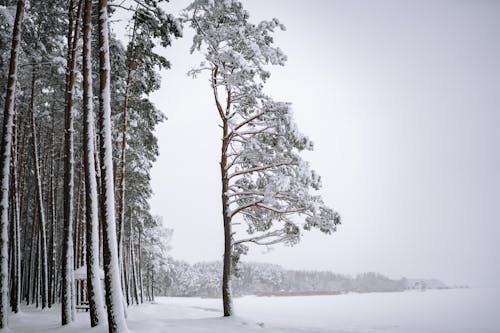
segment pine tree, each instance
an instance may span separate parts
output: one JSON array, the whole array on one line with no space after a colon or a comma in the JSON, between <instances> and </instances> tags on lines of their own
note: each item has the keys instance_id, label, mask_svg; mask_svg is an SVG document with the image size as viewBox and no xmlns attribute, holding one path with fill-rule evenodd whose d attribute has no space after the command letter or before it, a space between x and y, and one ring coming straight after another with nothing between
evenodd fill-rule
<instances>
[{"instance_id":1,"label":"pine tree","mask_svg":"<svg viewBox=\"0 0 500 333\"><path fill-rule=\"evenodd\" d=\"M74 199L73 195L74 191L74 123L73 97L75 78L76 53L79 31L79 26L81 10L81 0L77 0L78 2L76 15L74 17L74 1L70 0L68 19L67 46L67 63L66 76L65 99L64 150L64 184L63 188L64 208L64 225L63 232L64 236L62 248L62 304L61 308L62 318L62 324L65 325L73 321L75 316L74 282L73 265L73 239Z\"/></svg>"},{"instance_id":2,"label":"pine tree","mask_svg":"<svg viewBox=\"0 0 500 333\"><path fill-rule=\"evenodd\" d=\"M85 182L86 206L86 243L87 249L86 253L87 275L87 291L89 303L91 326L94 327L101 323L104 319L103 295L100 281L99 266L99 235L98 200L97 183L95 170L94 147L95 136L93 108L92 75L92 56L91 52L92 16L92 0L85 0L84 10L83 33L83 114L84 118L83 123L84 127L83 136Z\"/></svg>"},{"instance_id":3,"label":"pine tree","mask_svg":"<svg viewBox=\"0 0 500 333\"><path fill-rule=\"evenodd\" d=\"M31 101L30 102L32 139L33 143L33 158L36 183L37 207L37 211L39 222L39 232L41 271L40 273L42 309L46 307L48 302L48 292L47 288L48 284L47 259L46 223L46 218L44 208L44 204L41 174L39 157L35 116L35 107L34 102L35 96L36 74L36 65L32 63Z\"/></svg>"},{"instance_id":4,"label":"pine tree","mask_svg":"<svg viewBox=\"0 0 500 333\"><path fill-rule=\"evenodd\" d=\"M253 24L249 21L249 14L238 0L216 0L212 1L196 0L187 8L186 17L196 32L191 52L202 51L206 61L190 72L194 76L204 71L210 72L210 82L216 108L221 120L222 138L220 166L222 214L224 233L224 247L222 289L224 316L233 315L231 291L231 274L236 271L239 258L249 250L247 244L270 245L281 243L292 245L300 240L301 231L316 228L325 233L332 233L340 222L339 215L323 203L322 198L309 192L320 188L320 178L299 155L302 150L313 150L312 142L299 132L293 118L289 103L275 102L263 92L263 85L270 74L265 65L284 65L286 57L280 49L273 46L272 32L276 29L285 29L277 19ZM245 228L234 229L238 225L244 224ZM250 237L242 237L241 233L247 233Z\"/></svg>"},{"instance_id":5,"label":"pine tree","mask_svg":"<svg viewBox=\"0 0 500 333\"><path fill-rule=\"evenodd\" d=\"M8 240L9 218L9 197L10 175L11 153L13 123L15 111L14 106L16 93L17 73L23 17L25 4L25 0L18 0L17 3L16 15L13 28L13 33L9 69L9 73L6 92L1 144L0 149L0 188L1 192L0 203L0 329L7 327L8 321L7 315L8 309L8 290L9 286L8 277Z\"/></svg>"},{"instance_id":6,"label":"pine tree","mask_svg":"<svg viewBox=\"0 0 500 333\"><path fill-rule=\"evenodd\" d=\"M101 202L102 215L104 219L103 224L103 242L106 301L108 319L108 328L110 333L127 331L127 326L125 320L120 281L120 274L116 233L115 207L112 153L111 126L110 62L109 47L109 29L107 0L99 0L98 12L99 18L98 30L99 38L100 79L99 98L99 118L100 158L102 179Z\"/></svg>"}]
</instances>

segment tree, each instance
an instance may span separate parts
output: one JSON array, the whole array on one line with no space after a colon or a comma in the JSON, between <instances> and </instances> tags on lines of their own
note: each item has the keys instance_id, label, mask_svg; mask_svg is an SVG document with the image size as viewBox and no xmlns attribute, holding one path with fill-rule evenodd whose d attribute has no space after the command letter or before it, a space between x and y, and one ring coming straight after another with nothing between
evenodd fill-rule
<instances>
[{"instance_id":1,"label":"tree","mask_svg":"<svg viewBox=\"0 0 500 333\"><path fill-rule=\"evenodd\" d=\"M39 222L39 228L40 250L41 254L40 258L41 262L41 271L40 273L42 308L46 308L48 301L48 289L47 254L46 227L46 218L44 210L44 204L42 184L42 178L40 168L39 156L37 144L37 132L36 128L34 98L35 94L36 76L36 69L35 64L32 64L31 100L30 103L32 136L33 146L33 158L36 183L37 207L37 211Z\"/></svg>"},{"instance_id":2,"label":"tree","mask_svg":"<svg viewBox=\"0 0 500 333\"><path fill-rule=\"evenodd\" d=\"M8 279L8 241L9 219L9 195L10 177L11 155L12 137L13 125L15 111L14 106L14 102L16 94L17 72L23 16L25 4L25 0L18 0L13 30L9 68L9 72L5 102L1 144L0 149L0 251L0 329L7 327L8 295L9 282Z\"/></svg>"},{"instance_id":3,"label":"tree","mask_svg":"<svg viewBox=\"0 0 500 333\"><path fill-rule=\"evenodd\" d=\"M263 93L263 85L270 74L264 67L269 64L282 66L287 58L280 49L273 46L272 34L276 28L285 28L277 19L253 24L249 21L249 14L238 0L196 0L187 9L186 17L195 31L191 51L202 51L206 60L189 73L194 76L204 71L210 72L210 82L216 108L221 120L222 138L220 165L221 183L221 194L224 234L224 251L222 289L224 316L233 315L230 278L241 255L248 251L247 244L268 245L280 243L292 245L300 240L301 231L316 228L325 233L333 233L340 222L340 215L324 204L320 196L310 192L320 188L320 178L299 155L302 150L313 150L313 144L308 138L299 132L293 118L290 104L274 101ZM250 237L235 238L245 231ZM242 223L245 228L237 228Z\"/></svg>"},{"instance_id":4,"label":"tree","mask_svg":"<svg viewBox=\"0 0 500 333\"><path fill-rule=\"evenodd\" d=\"M111 126L110 62L109 47L109 33L108 10L107 0L99 0L98 9L99 61L100 77L99 100L99 111L100 165L102 178L101 193L101 208L103 220L103 260L105 276L106 303L108 318L108 329L110 333L127 331L127 326L125 321L120 280L120 272L116 234L115 204L112 153Z\"/></svg>"},{"instance_id":5,"label":"tree","mask_svg":"<svg viewBox=\"0 0 500 333\"><path fill-rule=\"evenodd\" d=\"M131 277L142 274L136 271L133 235L137 235L136 229L142 230L142 221L149 218L149 205L147 201L151 194L150 181L150 169L158 154L157 142L154 133L155 126L166 118L149 99L149 95L160 88L161 79L157 71L171 66L168 60L155 49L157 45L164 47L170 46L173 38L181 37L182 29L179 20L168 14L159 6L157 0L132 2L134 6L127 7L124 5L120 6L133 14L129 28L130 38L126 50L112 40L110 47L112 48L111 61L114 72L111 84L113 119L113 137L120 137L121 141L115 141L114 156L118 156L119 162L116 166L115 182L117 201L117 237L120 263L122 268L122 287L128 304L130 304L131 295L138 296L138 287L142 284ZM127 229L129 230L128 247L126 241ZM133 136L131 141L126 139ZM126 222L130 223L126 229ZM128 248L128 253L123 250Z\"/></svg>"},{"instance_id":6,"label":"tree","mask_svg":"<svg viewBox=\"0 0 500 333\"><path fill-rule=\"evenodd\" d=\"M104 320L104 314L103 297L100 280L99 269L99 234L98 199L96 175L95 169L94 148L95 134L93 108L92 73L92 55L91 51L92 47L92 0L85 0L84 10L83 33L83 107L84 119L83 123L84 129L83 138L86 206L86 237L87 291L89 303L91 326L96 326Z\"/></svg>"},{"instance_id":7,"label":"tree","mask_svg":"<svg viewBox=\"0 0 500 333\"><path fill-rule=\"evenodd\" d=\"M79 33L79 26L81 10L81 0L77 0L78 2L76 16L73 16L74 6L74 1L70 0L68 16L67 47L67 64L66 73L64 131L64 183L63 188L64 210L64 225L63 232L64 238L62 248L62 304L61 308L62 322L62 326L74 321L75 313L73 259L73 230L74 208L74 121L73 96L75 81L76 52Z\"/></svg>"}]
</instances>

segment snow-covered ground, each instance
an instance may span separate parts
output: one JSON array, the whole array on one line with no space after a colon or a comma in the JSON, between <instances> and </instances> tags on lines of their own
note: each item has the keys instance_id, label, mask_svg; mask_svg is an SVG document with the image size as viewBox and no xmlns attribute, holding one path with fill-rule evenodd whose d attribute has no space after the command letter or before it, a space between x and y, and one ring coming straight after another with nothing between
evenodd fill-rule
<instances>
[{"instance_id":1,"label":"snow-covered ground","mask_svg":"<svg viewBox=\"0 0 500 333\"><path fill-rule=\"evenodd\" d=\"M260 297L250 296L235 299L235 307L239 317L229 319L221 317L219 299L182 298L158 298L156 304L147 304L129 309L128 325L131 331L137 333L248 333L252 332L271 333L323 333L327 332L344 333L371 333L375 332L400 333L500 333L500 290L488 289L464 289L456 290L413 291L397 293L352 294L333 296L275 297ZM78 313L78 321L68 328L60 329L59 324L59 308L47 311L24 308L23 313L13 316L9 322L12 332L32 333L37 332L82 332L103 333L108 330L104 327L93 329L88 328L88 314Z\"/></svg>"}]
</instances>

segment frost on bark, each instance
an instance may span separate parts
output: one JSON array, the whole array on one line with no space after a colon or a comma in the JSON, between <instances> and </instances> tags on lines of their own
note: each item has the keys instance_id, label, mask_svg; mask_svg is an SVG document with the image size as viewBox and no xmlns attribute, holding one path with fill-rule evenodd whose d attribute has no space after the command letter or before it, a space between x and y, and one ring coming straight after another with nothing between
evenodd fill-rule
<instances>
[{"instance_id":1,"label":"frost on bark","mask_svg":"<svg viewBox=\"0 0 500 333\"><path fill-rule=\"evenodd\" d=\"M20 203L18 175L18 159L17 155L18 147L18 118L15 114L14 119L12 142L12 193L10 193L12 206L11 233L11 279L10 302L13 313L18 313L21 299L21 273L20 222Z\"/></svg>"},{"instance_id":2,"label":"frost on bark","mask_svg":"<svg viewBox=\"0 0 500 333\"><path fill-rule=\"evenodd\" d=\"M37 207L36 207L39 218L39 229L40 271L37 273L41 275L39 279L40 283L40 291L42 304L42 308L46 307L48 303L48 282L47 259L46 223L46 218L44 210L44 206L42 182L40 171L40 165L37 141L37 135L35 119L34 101L36 80L36 72L35 65L33 62L32 67L31 98L30 104L31 118L31 127L33 146L33 157L35 173L37 203Z\"/></svg>"},{"instance_id":3,"label":"frost on bark","mask_svg":"<svg viewBox=\"0 0 500 333\"><path fill-rule=\"evenodd\" d=\"M231 274L237 272L239 258L249 250L248 244L268 246L279 243L293 245L299 241L302 231L314 228L328 234L333 233L340 222L340 215L325 204L320 196L314 193L321 185L320 178L301 157L302 150L313 150L313 143L297 129L289 103L275 101L264 93L263 86L270 74L266 65L284 65L287 56L278 48L274 46L272 33L277 29L286 29L276 18L256 24L249 22L249 14L238 0L195 0L185 11L187 19L195 30L191 52L201 51L206 59L189 73L194 76L204 72L210 73L210 81L215 107L221 121L221 157L220 162L222 217L224 232L224 250L222 288L224 316L233 315L231 299Z\"/></svg>"},{"instance_id":4,"label":"frost on bark","mask_svg":"<svg viewBox=\"0 0 500 333\"><path fill-rule=\"evenodd\" d=\"M3 129L0 150L0 244L0 329L7 327L8 321L8 289L9 285L8 276L8 240L9 218L9 196L11 153L12 137L14 114L14 105L17 77L17 72L23 16L25 4L25 0L18 0L17 3L16 15L14 23L10 57L9 72L4 110Z\"/></svg>"},{"instance_id":5,"label":"frost on bark","mask_svg":"<svg viewBox=\"0 0 500 333\"><path fill-rule=\"evenodd\" d=\"M112 151L111 124L110 81L109 31L107 0L99 0L99 10L98 14L99 18L99 49L100 71L99 108L100 161L102 182L101 210L103 219L103 254L105 278L106 300L108 319L108 328L110 333L127 331L127 327L124 315L124 310L120 280L120 271L118 257L118 251L116 235L115 203L114 192Z\"/></svg>"},{"instance_id":6,"label":"frost on bark","mask_svg":"<svg viewBox=\"0 0 500 333\"><path fill-rule=\"evenodd\" d=\"M104 318L104 312L103 297L99 274L99 223L98 200L97 184L95 168L94 149L95 130L93 108L92 75L91 35L92 33L92 0L85 0L83 30L83 106L84 136L83 141L84 157L86 216L86 241L87 291L89 303L91 326L96 326L102 322Z\"/></svg>"},{"instance_id":7,"label":"frost on bark","mask_svg":"<svg viewBox=\"0 0 500 333\"><path fill-rule=\"evenodd\" d=\"M74 5L74 1L71 0L69 6L69 19L67 39L67 64L66 75L64 129L64 170L63 203L64 207L63 218L64 222L63 227L62 261L61 280L62 284L61 299L61 304L62 326L74 321L75 315L74 280L73 261L73 239L74 201L74 124L73 97L75 77L76 53L79 31L79 21L81 10L81 1L79 1L76 16L73 16Z\"/></svg>"}]
</instances>

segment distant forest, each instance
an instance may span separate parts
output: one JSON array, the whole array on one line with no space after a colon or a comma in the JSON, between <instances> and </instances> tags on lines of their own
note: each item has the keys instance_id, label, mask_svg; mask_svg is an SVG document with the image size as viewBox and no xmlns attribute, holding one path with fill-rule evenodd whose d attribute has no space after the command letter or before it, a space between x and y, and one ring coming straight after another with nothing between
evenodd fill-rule
<instances>
[{"instance_id":1,"label":"distant forest","mask_svg":"<svg viewBox=\"0 0 500 333\"><path fill-rule=\"evenodd\" d=\"M232 280L232 288L234 296L253 295L306 295L339 294L350 292L389 292L402 291L410 289L444 289L449 287L442 282L434 279L391 279L378 273L370 272L360 274L354 277L326 271L289 270L274 264L245 262L241 262L235 276ZM192 265L181 261L171 261L165 266L169 267L161 273L155 286L157 294L168 296L220 297L222 262L203 262Z\"/></svg>"}]
</instances>

